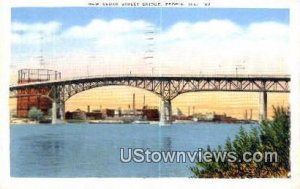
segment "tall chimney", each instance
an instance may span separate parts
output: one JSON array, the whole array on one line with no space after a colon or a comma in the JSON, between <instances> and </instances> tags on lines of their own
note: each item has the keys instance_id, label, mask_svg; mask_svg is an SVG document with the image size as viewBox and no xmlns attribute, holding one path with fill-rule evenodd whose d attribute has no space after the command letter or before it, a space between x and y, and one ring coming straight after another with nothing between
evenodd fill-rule
<instances>
[{"instance_id":1,"label":"tall chimney","mask_svg":"<svg viewBox=\"0 0 300 189\"><path fill-rule=\"evenodd\" d=\"M133 100L132 104L133 102L132 106L134 115L136 114L135 103L135 93L133 93Z\"/></svg>"},{"instance_id":2,"label":"tall chimney","mask_svg":"<svg viewBox=\"0 0 300 189\"><path fill-rule=\"evenodd\" d=\"M248 118L248 113L246 108L244 116L244 120L247 120Z\"/></svg>"}]
</instances>

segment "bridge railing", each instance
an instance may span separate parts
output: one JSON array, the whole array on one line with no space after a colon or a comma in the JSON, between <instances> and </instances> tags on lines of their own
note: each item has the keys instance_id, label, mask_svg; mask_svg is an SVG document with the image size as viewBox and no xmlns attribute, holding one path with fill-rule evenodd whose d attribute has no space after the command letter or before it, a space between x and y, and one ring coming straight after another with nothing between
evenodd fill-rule
<instances>
[{"instance_id":1,"label":"bridge railing","mask_svg":"<svg viewBox=\"0 0 300 189\"><path fill-rule=\"evenodd\" d=\"M270 78L268 77L275 78L287 78L291 76L289 75L275 75L267 74L261 75L255 74L257 75L249 74L159 74L155 75L151 74L107 74L103 75L98 75L82 76L67 78L67 76L64 80L70 79L73 80L77 79L94 78L99 78L104 77L102 78L111 77L149 77L147 78L154 77L181 77L185 78L196 77L203 78L207 77L226 78Z\"/></svg>"},{"instance_id":2,"label":"bridge railing","mask_svg":"<svg viewBox=\"0 0 300 189\"><path fill-rule=\"evenodd\" d=\"M168 77L179 78L234 78L243 78L247 79L260 78L268 78L285 79L290 78L290 75L273 75L269 74L261 75L257 75L233 74L163 74L155 75L149 74L151 75L139 74L108 74L104 75L94 75L86 76L68 77L56 80L39 82L35 82L23 84L13 84L9 87L33 85L38 83L39 84L55 83L71 81L78 80L90 79L105 78L156 78L164 78Z\"/></svg>"}]
</instances>

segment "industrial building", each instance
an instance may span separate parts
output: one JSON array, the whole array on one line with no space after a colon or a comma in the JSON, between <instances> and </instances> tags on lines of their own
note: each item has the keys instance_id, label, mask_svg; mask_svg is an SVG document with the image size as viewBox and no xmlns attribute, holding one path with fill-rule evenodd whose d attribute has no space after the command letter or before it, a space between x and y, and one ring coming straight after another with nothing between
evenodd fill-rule
<instances>
[{"instance_id":1,"label":"industrial building","mask_svg":"<svg viewBox=\"0 0 300 189\"><path fill-rule=\"evenodd\" d=\"M31 91L23 90L18 90L17 93L17 107L16 116L19 117L27 117L30 108L35 107L41 110L46 115L48 111L52 106L51 100L49 98L42 96L40 96L36 95L41 93L45 95L48 91L49 93L48 88L37 88L39 89L29 90ZM57 71L46 69L23 69L18 71L18 84L22 84L35 82L39 82L52 80L56 80L61 78L61 73Z\"/></svg>"}]
</instances>

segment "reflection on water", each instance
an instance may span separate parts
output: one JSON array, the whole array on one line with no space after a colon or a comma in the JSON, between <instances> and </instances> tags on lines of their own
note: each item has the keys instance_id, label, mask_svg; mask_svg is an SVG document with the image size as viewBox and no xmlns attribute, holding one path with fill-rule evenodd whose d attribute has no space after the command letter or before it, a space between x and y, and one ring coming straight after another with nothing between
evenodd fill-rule
<instances>
[{"instance_id":1,"label":"reflection on water","mask_svg":"<svg viewBox=\"0 0 300 189\"><path fill-rule=\"evenodd\" d=\"M163 145L161 150L170 151L172 150L172 142L171 137L167 136L165 137L163 137L163 141L162 145Z\"/></svg>"},{"instance_id":2,"label":"reflection on water","mask_svg":"<svg viewBox=\"0 0 300 189\"><path fill-rule=\"evenodd\" d=\"M209 144L213 147L224 143L227 137L232 137L239 131L239 125L231 124L214 124L200 123L201 124L181 125L174 125L170 127L159 127L147 125L63 125L52 126L50 125L26 126L11 126L11 175L15 177L187 177L191 176L189 168L192 164L188 162L184 163L120 163L120 148L140 148L149 149L152 151L158 150L167 151L194 151L201 147L204 148ZM257 126L244 125L246 129Z\"/></svg>"}]
</instances>

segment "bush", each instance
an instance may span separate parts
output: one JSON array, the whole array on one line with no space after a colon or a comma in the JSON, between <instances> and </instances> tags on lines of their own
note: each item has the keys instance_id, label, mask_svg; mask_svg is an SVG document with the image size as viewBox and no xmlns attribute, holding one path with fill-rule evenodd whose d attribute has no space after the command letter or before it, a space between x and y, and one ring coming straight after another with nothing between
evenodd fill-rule
<instances>
[{"instance_id":1,"label":"bush","mask_svg":"<svg viewBox=\"0 0 300 189\"><path fill-rule=\"evenodd\" d=\"M28 117L30 120L39 121L43 118L43 112L35 107L32 107L29 111L28 113Z\"/></svg>"},{"instance_id":2,"label":"bush","mask_svg":"<svg viewBox=\"0 0 300 189\"><path fill-rule=\"evenodd\" d=\"M221 162L214 159L210 162L197 162L195 166L190 168L194 177L203 178L246 178L269 177L287 177L290 170L290 152L289 154L290 146L290 118L288 110L281 107L273 108L274 112L273 121L265 121L260 124L259 133L256 128L247 133L241 126L239 133L232 142L230 138L228 138L223 148L219 146L218 151L236 152L238 159L242 159L243 153L248 152L254 153L255 152L277 152L277 162L256 162L252 161L247 163L245 162L231 162L227 161ZM207 151L212 151L208 145Z\"/></svg>"}]
</instances>

